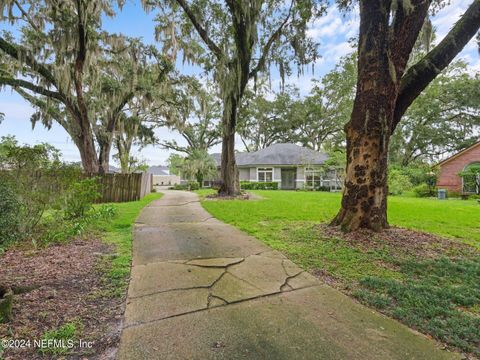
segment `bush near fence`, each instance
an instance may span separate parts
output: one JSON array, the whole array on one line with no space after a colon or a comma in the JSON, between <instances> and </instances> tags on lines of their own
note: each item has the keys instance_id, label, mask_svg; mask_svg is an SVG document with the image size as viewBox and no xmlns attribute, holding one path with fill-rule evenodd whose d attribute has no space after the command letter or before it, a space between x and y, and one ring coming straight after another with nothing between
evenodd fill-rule
<instances>
[{"instance_id":1,"label":"bush near fence","mask_svg":"<svg viewBox=\"0 0 480 360\"><path fill-rule=\"evenodd\" d=\"M278 190L278 182L240 182L240 186L241 190Z\"/></svg>"}]
</instances>

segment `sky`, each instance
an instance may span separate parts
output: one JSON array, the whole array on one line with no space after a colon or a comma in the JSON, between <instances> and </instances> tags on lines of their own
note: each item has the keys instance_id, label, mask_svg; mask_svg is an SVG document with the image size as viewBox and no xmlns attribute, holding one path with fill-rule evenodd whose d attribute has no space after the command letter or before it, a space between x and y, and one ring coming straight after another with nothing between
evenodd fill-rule
<instances>
[{"instance_id":1,"label":"sky","mask_svg":"<svg viewBox=\"0 0 480 360\"><path fill-rule=\"evenodd\" d=\"M319 50L321 57L315 62L314 73L310 70L299 77L295 74L285 80L286 84L295 84L300 90L301 94L307 94L310 90L314 79L319 79L329 71L333 69L341 57L353 51L348 40L358 35L359 21L358 11L354 11L346 15L342 13L332 4L328 9L327 14L309 25L308 35L320 43ZM63 128L55 123L49 131L38 124L33 130L29 119L34 110L27 102L8 88L4 88L0 93L0 112L5 113L5 119L0 124L0 136L13 135L22 143L32 144L47 142L60 149L66 161L79 161L80 157L77 149ZM145 43L161 45L154 40L154 13L146 14L140 4L140 0L127 0L122 10L113 18L104 18L103 25L105 30L124 34L129 36L142 38ZM450 5L439 12L432 20L436 33L437 43L445 36L451 27L461 16L472 0L452 0ZM148 146L140 152L136 149L133 155L145 160L149 165L165 164L170 153L158 146ZM476 42L473 39L457 57L465 60L468 64L471 72L480 72L480 58ZM162 140L176 139L178 143L183 144L183 140L179 134L166 128L156 129L156 136ZM200 74L201 70L195 67L178 63L177 68L182 74ZM277 72L272 70L272 85L279 84L280 80ZM241 142L237 140L237 150L243 150ZM0 23L0 30L9 29L7 25ZM211 152L220 152L220 145L217 145Z\"/></svg>"}]
</instances>

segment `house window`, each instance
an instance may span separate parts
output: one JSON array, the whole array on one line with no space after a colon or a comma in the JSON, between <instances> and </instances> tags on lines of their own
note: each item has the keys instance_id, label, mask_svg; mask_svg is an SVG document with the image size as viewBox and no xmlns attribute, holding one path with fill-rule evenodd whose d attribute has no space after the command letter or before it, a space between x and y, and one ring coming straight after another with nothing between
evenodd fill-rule
<instances>
[{"instance_id":1,"label":"house window","mask_svg":"<svg viewBox=\"0 0 480 360\"><path fill-rule=\"evenodd\" d=\"M310 168L306 168L305 171L305 187L315 189L320 187L321 185L321 173L320 169Z\"/></svg>"},{"instance_id":2,"label":"house window","mask_svg":"<svg viewBox=\"0 0 480 360\"><path fill-rule=\"evenodd\" d=\"M257 168L257 177L259 182L272 182L273 180L273 168Z\"/></svg>"}]
</instances>

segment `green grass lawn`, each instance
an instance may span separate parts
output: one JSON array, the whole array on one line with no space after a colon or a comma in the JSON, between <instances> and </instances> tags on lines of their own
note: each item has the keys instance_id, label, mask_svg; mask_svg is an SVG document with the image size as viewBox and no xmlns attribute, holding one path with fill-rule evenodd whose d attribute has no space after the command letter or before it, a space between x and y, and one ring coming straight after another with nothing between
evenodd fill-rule
<instances>
[{"instance_id":1,"label":"green grass lawn","mask_svg":"<svg viewBox=\"0 0 480 360\"><path fill-rule=\"evenodd\" d=\"M152 193L147 195L139 201L109 204L113 206L116 210L116 215L111 219L106 220L97 225L97 229L99 230L104 241L115 246L116 252L112 258L106 260L101 264L105 273L105 279L108 285L108 290L109 294L97 294L104 296L123 296L126 290L127 280L130 274L130 267L132 256L132 227L141 210L152 201L160 198L162 194L156 193Z\"/></svg>"},{"instance_id":2,"label":"green grass lawn","mask_svg":"<svg viewBox=\"0 0 480 360\"><path fill-rule=\"evenodd\" d=\"M340 193L314 192L268 191L251 191L263 197L266 201L257 201L251 202L238 200L234 201L207 201L203 203L206 209L227 222L249 231L254 231L259 225L257 220L270 221L303 221L328 222L333 218L339 209L341 197ZM474 200L445 200L405 197L390 197L388 201L389 224L411 229L418 230L448 237L456 238L461 241L477 245L480 249L480 205ZM213 190L202 190L198 192L202 195L210 194Z\"/></svg>"},{"instance_id":3,"label":"green grass lawn","mask_svg":"<svg viewBox=\"0 0 480 360\"><path fill-rule=\"evenodd\" d=\"M408 246L406 238L396 241L394 229L387 238L384 234L364 234L361 242L354 237L337 232L331 232L322 224L330 221L339 209L341 197L339 193L271 191L252 191L264 199L260 200L203 200L202 204L207 211L217 218L233 225L256 237L273 248L281 251L298 264L360 301L404 322L408 325L469 353L480 355L480 251L480 205L474 201L426 199L390 196L388 206L389 221L391 225L429 233L450 239L445 240L428 237L428 242L422 244L422 238ZM197 191L202 197L212 192L211 190ZM414 233L397 233L410 235L416 238Z\"/></svg>"}]
</instances>

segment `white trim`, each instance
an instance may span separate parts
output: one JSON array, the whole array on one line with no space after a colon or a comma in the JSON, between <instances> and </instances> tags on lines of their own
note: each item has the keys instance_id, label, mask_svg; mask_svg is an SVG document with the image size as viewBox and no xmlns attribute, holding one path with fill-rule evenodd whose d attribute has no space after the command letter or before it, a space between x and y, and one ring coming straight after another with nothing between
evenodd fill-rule
<instances>
[{"instance_id":1,"label":"white trim","mask_svg":"<svg viewBox=\"0 0 480 360\"><path fill-rule=\"evenodd\" d=\"M256 182L260 182L259 179L259 169L271 169L272 178L270 182L274 182L275 180L275 176L274 178L275 172L275 168L271 166L270 167L266 166L267 167L256 167ZM266 173L271 172L268 170L261 170ZM269 182L264 180L264 181L261 182Z\"/></svg>"},{"instance_id":2,"label":"white trim","mask_svg":"<svg viewBox=\"0 0 480 360\"><path fill-rule=\"evenodd\" d=\"M305 182L304 180L305 186L304 184L305 188L311 189L315 189L315 179L316 175L314 174L317 174L318 178L319 186L323 186L323 177L321 173L321 169L319 168L305 167L304 170L304 174ZM308 182L307 178L309 174L312 174L313 178L313 183L311 186Z\"/></svg>"}]
</instances>

